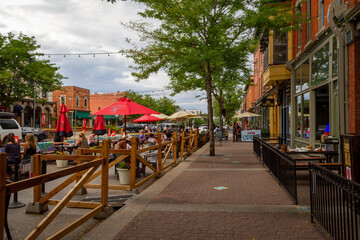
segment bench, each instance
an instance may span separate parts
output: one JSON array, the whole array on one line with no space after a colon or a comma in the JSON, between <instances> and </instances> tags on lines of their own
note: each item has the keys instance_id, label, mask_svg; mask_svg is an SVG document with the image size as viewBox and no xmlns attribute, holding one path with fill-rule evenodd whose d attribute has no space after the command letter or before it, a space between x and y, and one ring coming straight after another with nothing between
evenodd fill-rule
<instances>
[{"instance_id":1,"label":"bench","mask_svg":"<svg viewBox=\"0 0 360 240\"><path fill-rule=\"evenodd\" d=\"M327 168L331 170L338 170L339 175L341 173L342 163L315 163L316 165L321 166ZM308 162L302 162L300 163L296 163L296 170L307 170L309 169L309 165Z\"/></svg>"}]
</instances>

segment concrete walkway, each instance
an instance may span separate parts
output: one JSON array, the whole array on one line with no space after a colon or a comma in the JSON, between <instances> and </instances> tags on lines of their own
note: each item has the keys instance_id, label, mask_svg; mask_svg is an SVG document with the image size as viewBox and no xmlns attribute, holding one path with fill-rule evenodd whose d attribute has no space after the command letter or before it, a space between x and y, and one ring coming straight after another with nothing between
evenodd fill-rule
<instances>
[{"instance_id":1,"label":"concrete walkway","mask_svg":"<svg viewBox=\"0 0 360 240\"><path fill-rule=\"evenodd\" d=\"M262 165L253 153L252 143L243 143L226 141L220 146L216 145L216 156L210 158L207 144L148 188L102 223L82 238L85 239L253 239L331 239L319 225L310 222L309 209L305 206L295 206L285 191Z\"/></svg>"}]
</instances>

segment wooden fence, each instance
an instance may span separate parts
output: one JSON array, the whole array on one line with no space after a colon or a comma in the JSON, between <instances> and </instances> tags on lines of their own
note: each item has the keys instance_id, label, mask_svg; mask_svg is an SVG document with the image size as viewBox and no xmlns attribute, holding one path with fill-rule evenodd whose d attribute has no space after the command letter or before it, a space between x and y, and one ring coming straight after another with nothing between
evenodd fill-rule
<instances>
[{"instance_id":1,"label":"wooden fence","mask_svg":"<svg viewBox=\"0 0 360 240\"><path fill-rule=\"evenodd\" d=\"M108 206L108 189L115 189L123 190L130 189L136 189L156 176L177 162L177 153L179 152L182 159L197 149L198 141L198 130L187 135L183 131L180 137L174 132L174 140L163 143L161 143L161 134L157 133L157 139L160 144L145 148L137 149L137 141L135 136L131 140L131 150L119 150L109 149L109 140L104 140L101 149L78 149L78 155L34 155L33 162L34 170L34 177L24 180L8 184L6 184L6 153L0 154L0 240L4 237L5 202L6 195L33 187L33 202L48 205L56 205L25 239L36 239L60 212L65 207L74 207L92 209L86 214L48 238L46 239L60 239L96 215ZM109 185L108 179L109 169L130 156L130 185ZM83 187L88 188L96 188L101 189L101 203L75 201L71 201L72 197ZM52 161L54 160L71 160L76 161L77 165L53 172L44 174L41 174L41 165L42 161ZM71 176L45 195L41 197L41 184L63 177L71 175ZM153 171L150 175L136 182L136 162L137 160ZM157 149L157 168L154 167L144 159L142 154ZM77 182L66 195L60 200L55 200L51 198L75 181ZM120 154L118 158L109 163L109 154ZM101 175L101 184L90 184L90 182ZM173 152L173 159L167 163L169 157L171 152ZM168 146L167 151L162 152L163 146ZM101 155L88 155L92 153ZM178 151L178 145L180 145L180 150Z\"/></svg>"}]
</instances>

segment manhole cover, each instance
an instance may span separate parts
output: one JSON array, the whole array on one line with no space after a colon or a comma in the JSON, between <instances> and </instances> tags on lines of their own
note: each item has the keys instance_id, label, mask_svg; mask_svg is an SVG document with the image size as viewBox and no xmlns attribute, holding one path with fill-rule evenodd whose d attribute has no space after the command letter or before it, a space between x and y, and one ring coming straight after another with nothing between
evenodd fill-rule
<instances>
[{"instance_id":1,"label":"manhole cover","mask_svg":"<svg viewBox=\"0 0 360 240\"><path fill-rule=\"evenodd\" d=\"M232 163L237 164L241 162L238 161L232 161Z\"/></svg>"},{"instance_id":2,"label":"manhole cover","mask_svg":"<svg viewBox=\"0 0 360 240\"><path fill-rule=\"evenodd\" d=\"M230 160L230 158L223 158L223 160Z\"/></svg>"}]
</instances>

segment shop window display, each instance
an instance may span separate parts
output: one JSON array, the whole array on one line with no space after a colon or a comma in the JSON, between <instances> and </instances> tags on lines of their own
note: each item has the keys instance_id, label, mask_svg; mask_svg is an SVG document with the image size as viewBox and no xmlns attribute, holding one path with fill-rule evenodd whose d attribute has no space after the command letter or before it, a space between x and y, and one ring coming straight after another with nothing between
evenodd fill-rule
<instances>
[{"instance_id":1,"label":"shop window display","mask_svg":"<svg viewBox=\"0 0 360 240\"><path fill-rule=\"evenodd\" d=\"M306 139L310 139L310 102L310 93L308 92L304 94L303 95L303 125L302 123L303 128L302 137Z\"/></svg>"},{"instance_id":2,"label":"shop window display","mask_svg":"<svg viewBox=\"0 0 360 240\"><path fill-rule=\"evenodd\" d=\"M320 140L321 139L321 135L324 134L325 129L329 123L329 89L328 85L323 85L325 86L320 87L315 90L315 104L316 110L315 108L316 118L316 140Z\"/></svg>"}]
</instances>

